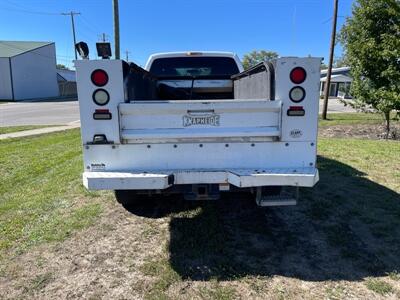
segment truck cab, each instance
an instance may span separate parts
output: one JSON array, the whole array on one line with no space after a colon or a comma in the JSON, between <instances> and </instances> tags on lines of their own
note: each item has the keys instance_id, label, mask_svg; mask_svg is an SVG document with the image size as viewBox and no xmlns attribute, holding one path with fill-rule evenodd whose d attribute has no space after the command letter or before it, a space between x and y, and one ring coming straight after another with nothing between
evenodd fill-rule
<instances>
[{"instance_id":1,"label":"truck cab","mask_svg":"<svg viewBox=\"0 0 400 300\"><path fill-rule=\"evenodd\" d=\"M263 206L296 204L295 198L276 198L283 187L290 186L295 187L297 197L299 187L313 187L318 180L318 171L316 167L316 150L318 107L318 94L320 58L283 57L270 62L264 62L245 71L236 54L226 52L190 52L159 53L150 56L145 68L119 60L76 60L78 95L80 110L84 164L83 183L90 190L108 189L116 191L117 199L125 203L142 201L144 195L182 193L186 199L217 199L222 192L245 190L253 193L258 204Z\"/></svg>"},{"instance_id":2,"label":"truck cab","mask_svg":"<svg viewBox=\"0 0 400 300\"><path fill-rule=\"evenodd\" d=\"M180 52L155 54L151 55L144 69L159 78L159 84L162 88L165 94L165 99L177 98L194 100L205 99L228 99L233 98L233 84L231 78L232 75L239 73L243 71L243 67L239 59L234 53L226 52L206 52L193 51L189 52Z\"/></svg>"}]
</instances>

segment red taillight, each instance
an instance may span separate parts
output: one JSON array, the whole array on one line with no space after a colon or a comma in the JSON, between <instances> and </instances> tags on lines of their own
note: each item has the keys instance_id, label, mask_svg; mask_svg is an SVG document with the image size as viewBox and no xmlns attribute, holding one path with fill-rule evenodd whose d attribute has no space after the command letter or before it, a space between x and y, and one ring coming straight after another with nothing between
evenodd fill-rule
<instances>
[{"instance_id":1,"label":"red taillight","mask_svg":"<svg viewBox=\"0 0 400 300\"><path fill-rule=\"evenodd\" d=\"M300 67L296 67L291 71L290 76L291 81L296 84L300 84L304 82L306 78L307 74L304 68Z\"/></svg>"},{"instance_id":2,"label":"red taillight","mask_svg":"<svg viewBox=\"0 0 400 300\"><path fill-rule=\"evenodd\" d=\"M100 87L104 86L108 83L108 79L109 79L107 74L104 70L98 69L94 71L93 71L91 75L91 79L93 84Z\"/></svg>"},{"instance_id":3,"label":"red taillight","mask_svg":"<svg viewBox=\"0 0 400 300\"><path fill-rule=\"evenodd\" d=\"M298 110L296 111L303 110L303 106L290 106L289 109L294 111Z\"/></svg>"},{"instance_id":4,"label":"red taillight","mask_svg":"<svg viewBox=\"0 0 400 300\"><path fill-rule=\"evenodd\" d=\"M305 111L303 107L304 106L290 106L288 110L287 111L287 115L290 116L303 116L305 115Z\"/></svg>"}]
</instances>

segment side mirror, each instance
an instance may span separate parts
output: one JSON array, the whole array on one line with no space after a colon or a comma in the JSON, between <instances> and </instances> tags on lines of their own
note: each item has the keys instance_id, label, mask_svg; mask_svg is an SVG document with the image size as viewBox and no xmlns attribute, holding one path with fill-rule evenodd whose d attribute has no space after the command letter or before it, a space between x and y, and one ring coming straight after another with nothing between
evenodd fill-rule
<instances>
[{"instance_id":1,"label":"side mirror","mask_svg":"<svg viewBox=\"0 0 400 300\"><path fill-rule=\"evenodd\" d=\"M88 45L84 42L80 42L75 45L75 47L77 52L78 52L82 59L88 59L89 51Z\"/></svg>"}]
</instances>

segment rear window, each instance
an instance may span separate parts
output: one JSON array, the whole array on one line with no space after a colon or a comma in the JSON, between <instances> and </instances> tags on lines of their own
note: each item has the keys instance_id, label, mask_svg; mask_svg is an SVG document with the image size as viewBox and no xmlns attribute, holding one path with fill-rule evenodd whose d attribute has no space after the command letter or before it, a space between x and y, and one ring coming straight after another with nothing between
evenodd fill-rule
<instances>
[{"instance_id":1,"label":"rear window","mask_svg":"<svg viewBox=\"0 0 400 300\"><path fill-rule=\"evenodd\" d=\"M170 58L163 58L155 59L152 64L150 70L151 73L159 77L226 77L228 78L232 75L239 73L239 70L234 59L227 57L174 57Z\"/></svg>"}]
</instances>

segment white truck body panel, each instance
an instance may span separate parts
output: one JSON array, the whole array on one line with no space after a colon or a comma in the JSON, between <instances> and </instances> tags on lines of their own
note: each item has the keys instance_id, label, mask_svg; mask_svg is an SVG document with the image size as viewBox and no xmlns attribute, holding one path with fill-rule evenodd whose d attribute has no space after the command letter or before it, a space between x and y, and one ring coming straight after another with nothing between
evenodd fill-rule
<instances>
[{"instance_id":1,"label":"white truck body panel","mask_svg":"<svg viewBox=\"0 0 400 300\"><path fill-rule=\"evenodd\" d=\"M76 60L78 92L80 107L84 167L83 182L88 189L140 189L161 190L176 184L228 183L238 187L252 187L282 185L312 187L318 180L318 172L316 168L319 76L320 58L278 58L275 63L275 99L184 100L180 101L166 100L137 101L125 102L123 79L122 62L118 60ZM93 92L98 88L91 83L91 73L98 68L107 71L109 81L103 88L107 90L111 100L104 106L97 106L92 99ZM306 98L300 103L293 103L289 98L289 92L295 85L289 80L290 72L296 66L302 66L307 72L307 79L300 85L306 90ZM107 109L112 115L112 120L94 120L92 116L97 109ZM305 116L299 117L287 116L289 107L301 105L305 112ZM105 134L110 144L91 144L95 134ZM146 65L147 70L155 58L170 54L152 55ZM238 58L232 53L219 53L218 55ZM171 175L175 179L171 183ZM238 66L243 69L239 61Z\"/></svg>"}]
</instances>

